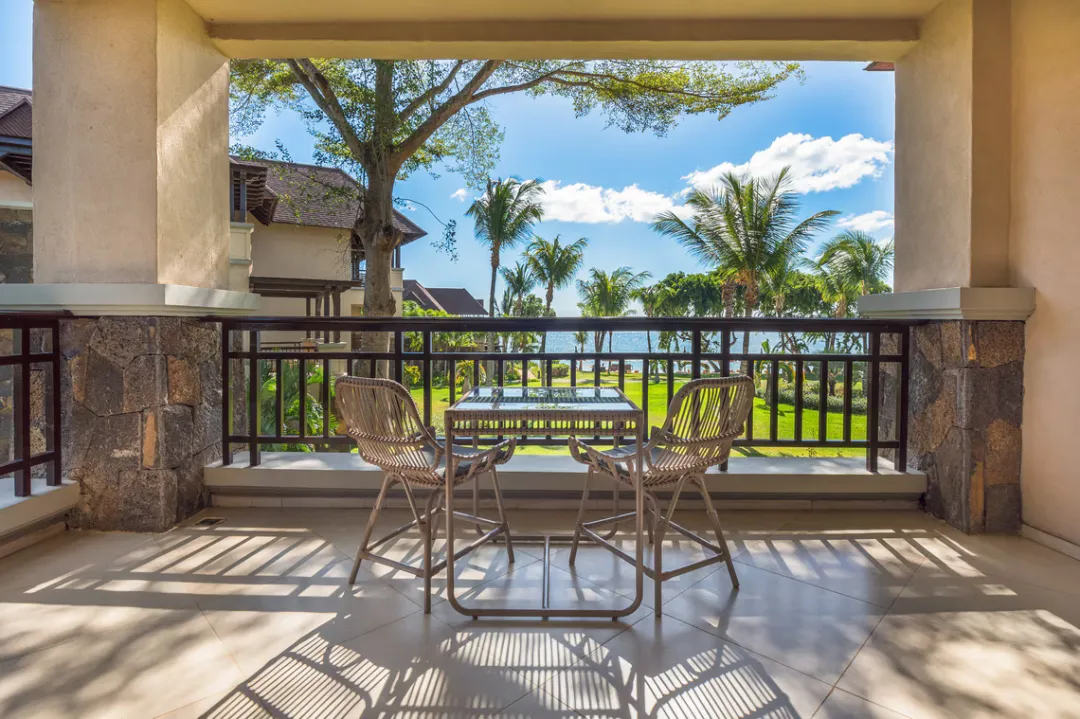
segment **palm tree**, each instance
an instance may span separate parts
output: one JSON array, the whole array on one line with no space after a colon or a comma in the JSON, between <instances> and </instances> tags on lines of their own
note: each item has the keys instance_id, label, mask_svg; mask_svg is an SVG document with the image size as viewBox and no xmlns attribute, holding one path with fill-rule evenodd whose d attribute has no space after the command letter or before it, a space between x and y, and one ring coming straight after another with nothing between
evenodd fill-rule
<instances>
[{"instance_id":1,"label":"palm tree","mask_svg":"<svg viewBox=\"0 0 1080 719\"><path fill-rule=\"evenodd\" d=\"M784 167L778 175L769 179L741 178L730 172L722 178L721 187L713 192L693 191L686 201L693 211L692 223L688 224L673 212L665 212L655 218L653 228L661 234L674 238L702 262L732 271L743 289L744 311L746 317L751 317L757 305L763 278L771 269L800 255L813 234L823 228L837 211L818 212L803 220L798 220L799 206L798 196L791 188L790 167ZM743 333L743 354L749 354L750 333ZM743 373L750 371L744 361Z\"/></svg>"},{"instance_id":2,"label":"palm tree","mask_svg":"<svg viewBox=\"0 0 1080 719\"><path fill-rule=\"evenodd\" d=\"M847 284L857 287L859 294L864 295L888 290L887 279L892 271L894 255L893 241L882 243L866 233L857 231L845 231L824 244L819 262Z\"/></svg>"},{"instance_id":3,"label":"palm tree","mask_svg":"<svg viewBox=\"0 0 1080 719\"><path fill-rule=\"evenodd\" d=\"M578 280L577 284L583 316L610 317L624 316L631 313L630 306L633 299L633 292L643 284L651 275L646 271L635 273L628 267L623 266L616 269L610 273L597 268L591 268L588 280ZM595 349L597 353L602 352L604 332L594 332ZM613 332L609 332L609 353L612 348Z\"/></svg>"},{"instance_id":4,"label":"palm tree","mask_svg":"<svg viewBox=\"0 0 1080 719\"><path fill-rule=\"evenodd\" d=\"M533 180L522 182L510 178L505 180L488 180L486 192L472 204L466 214L474 219L474 234L479 241L490 249L491 273L488 310L490 317L494 317L497 273L501 263L500 258L501 251L514 246L531 235L533 226L543 218L543 209L537 198L545 191L538 182ZM494 348L496 338L493 332L489 337L489 348ZM493 362L489 362L487 376L493 376Z\"/></svg>"},{"instance_id":5,"label":"palm tree","mask_svg":"<svg viewBox=\"0 0 1080 719\"><path fill-rule=\"evenodd\" d=\"M516 316L520 316L523 298L533 290L538 281L528 261L518 261L513 268L503 267L499 269L506 286L506 294L502 308L503 314Z\"/></svg>"},{"instance_id":6,"label":"palm tree","mask_svg":"<svg viewBox=\"0 0 1080 719\"><path fill-rule=\"evenodd\" d=\"M545 303L546 314L550 314L555 289L567 286L573 279L583 262L584 251L588 243L587 238L581 238L569 245L561 245L557 234L553 241L549 241L537 236L532 241L526 250L528 264L538 282L546 286ZM541 337L540 353L546 352L546 332Z\"/></svg>"}]
</instances>

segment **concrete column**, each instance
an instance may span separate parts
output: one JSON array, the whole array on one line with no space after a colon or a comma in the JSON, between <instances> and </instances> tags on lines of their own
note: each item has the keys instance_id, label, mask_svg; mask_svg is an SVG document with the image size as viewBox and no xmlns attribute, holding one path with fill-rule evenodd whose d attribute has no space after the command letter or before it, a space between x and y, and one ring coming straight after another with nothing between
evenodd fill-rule
<instances>
[{"instance_id":1,"label":"concrete column","mask_svg":"<svg viewBox=\"0 0 1080 719\"><path fill-rule=\"evenodd\" d=\"M220 457L221 378L219 326L196 317L252 311L258 303L245 284L230 289L230 251L228 139L228 60L209 42L203 22L183 0L36 0L34 22L34 284L0 286L0 307L8 311L64 310L76 316L61 323L64 476L80 484L80 502L70 521L78 527L161 532L203 506L202 467Z\"/></svg>"},{"instance_id":2,"label":"concrete column","mask_svg":"<svg viewBox=\"0 0 1080 719\"><path fill-rule=\"evenodd\" d=\"M182 0L40 0L34 4L34 87L35 275L38 283L126 283L171 284L220 289L228 288L228 60L211 45L201 21Z\"/></svg>"},{"instance_id":3,"label":"concrete column","mask_svg":"<svg viewBox=\"0 0 1080 719\"><path fill-rule=\"evenodd\" d=\"M896 294L863 299L859 306L868 316L929 319L931 323L913 330L909 446L909 464L928 473L927 509L965 532L1018 531L1021 523L1021 423L1023 415L1024 321L1033 308L1033 292L1012 287L1009 259L1012 182L1012 0L945 0L921 23L919 44L896 65Z\"/></svg>"}]
</instances>

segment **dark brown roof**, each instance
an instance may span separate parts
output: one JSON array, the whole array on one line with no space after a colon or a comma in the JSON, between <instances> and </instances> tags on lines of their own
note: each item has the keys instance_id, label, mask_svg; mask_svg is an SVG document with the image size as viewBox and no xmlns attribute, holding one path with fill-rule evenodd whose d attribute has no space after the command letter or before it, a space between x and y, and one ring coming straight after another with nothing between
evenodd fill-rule
<instances>
[{"instance_id":1,"label":"dark brown roof","mask_svg":"<svg viewBox=\"0 0 1080 719\"><path fill-rule=\"evenodd\" d=\"M7 169L28 183L31 181L32 164L31 149L32 127L32 96L29 90L0 86L0 168Z\"/></svg>"},{"instance_id":2,"label":"dark brown roof","mask_svg":"<svg viewBox=\"0 0 1080 719\"><path fill-rule=\"evenodd\" d=\"M484 305L463 288L427 288L415 280L405 279L403 283L403 299L407 301L414 301L424 310L440 310L452 315L463 316L482 316L487 314Z\"/></svg>"},{"instance_id":3,"label":"dark brown roof","mask_svg":"<svg viewBox=\"0 0 1080 719\"><path fill-rule=\"evenodd\" d=\"M30 140L32 135L32 94L29 90L0 86L0 136L20 138Z\"/></svg>"},{"instance_id":4,"label":"dark brown roof","mask_svg":"<svg viewBox=\"0 0 1080 719\"><path fill-rule=\"evenodd\" d=\"M249 195L249 207L256 208L262 201L277 200L272 209L272 217L262 216L253 210L253 214L266 225L270 222L351 230L354 225L359 207L359 195L363 187L340 168L262 160L241 160L233 156L232 161L234 169L266 168L265 181L266 194L260 198ZM395 225L405 236L405 244L427 235L425 231L396 210L394 216Z\"/></svg>"}]
</instances>

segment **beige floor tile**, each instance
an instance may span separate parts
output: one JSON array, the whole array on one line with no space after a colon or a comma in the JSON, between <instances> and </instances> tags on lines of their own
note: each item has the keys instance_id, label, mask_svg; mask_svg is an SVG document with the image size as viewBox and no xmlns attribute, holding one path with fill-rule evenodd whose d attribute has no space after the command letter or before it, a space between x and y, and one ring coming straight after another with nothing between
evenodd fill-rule
<instances>
[{"instance_id":1,"label":"beige floor tile","mask_svg":"<svg viewBox=\"0 0 1080 719\"><path fill-rule=\"evenodd\" d=\"M0 587L6 592L55 584L73 576L93 571L99 571L111 565L114 561L151 541L151 534L69 531L0 559Z\"/></svg>"},{"instance_id":2,"label":"beige floor tile","mask_svg":"<svg viewBox=\"0 0 1080 719\"><path fill-rule=\"evenodd\" d=\"M376 717L399 716L422 717L479 716L505 709L530 691L520 675L474 654L474 646L466 639L459 639L455 630L435 618L416 614L342 644L330 644L316 634L304 638L244 682L205 716L218 719L246 716L246 709L258 705L276 716L299 717Z\"/></svg>"},{"instance_id":3,"label":"beige floor tile","mask_svg":"<svg viewBox=\"0 0 1080 719\"><path fill-rule=\"evenodd\" d=\"M869 635L885 611L881 608L840 594L746 565L739 565L740 590L733 591L726 573L716 572L663 606L665 613L829 683L834 683Z\"/></svg>"},{"instance_id":4,"label":"beige floor tile","mask_svg":"<svg viewBox=\"0 0 1080 719\"><path fill-rule=\"evenodd\" d=\"M156 719L200 719L226 698L230 696L230 691L216 693L210 696L186 705L155 718ZM272 717L269 713L261 710L255 706L251 706L248 711L243 714L244 719L262 719ZM240 714L235 718L240 719Z\"/></svg>"},{"instance_id":5,"label":"beige floor tile","mask_svg":"<svg viewBox=\"0 0 1080 719\"><path fill-rule=\"evenodd\" d=\"M231 687L243 677L199 610L127 609L128 616L108 632L85 631L67 642L0 664L0 716L10 719L25 717L62 718L154 717Z\"/></svg>"},{"instance_id":6,"label":"beige floor tile","mask_svg":"<svg viewBox=\"0 0 1080 719\"><path fill-rule=\"evenodd\" d=\"M796 530L785 527L769 538L748 541L744 552L737 557L736 564L746 564L841 593L885 608L889 607L925 558L919 547L900 531L892 529L848 529Z\"/></svg>"},{"instance_id":7,"label":"beige floor tile","mask_svg":"<svg viewBox=\"0 0 1080 719\"><path fill-rule=\"evenodd\" d=\"M588 658L556 676L541 688L567 706L588 717L644 717L690 719L723 719L741 717L774 717L788 719L811 716L831 689L828 685L669 617L658 619L647 617L591 654Z\"/></svg>"},{"instance_id":8,"label":"beige floor tile","mask_svg":"<svg viewBox=\"0 0 1080 719\"><path fill-rule=\"evenodd\" d=\"M908 719L903 715L867 701L861 698L838 689L834 689L819 710L813 715L813 719Z\"/></svg>"},{"instance_id":9,"label":"beige floor tile","mask_svg":"<svg viewBox=\"0 0 1080 719\"><path fill-rule=\"evenodd\" d=\"M577 719L582 716L557 700L547 692L537 689L523 697L494 716L500 719Z\"/></svg>"},{"instance_id":10,"label":"beige floor tile","mask_svg":"<svg viewBox=\"0 0 1080 719\"><path fill-rule=\"evenodd\" d=\"M926 541L923 550L927 557L927 566L935 566L941 576L984 576L1015 579L1035 586L1080 596L1080 561L1072 558L1019 536L999 535L981 535L969 536L946 527L935 541Z\"/></svg>"},{"instance_id":11,"label":"beige floor tile","mask_svg":"<svg viewBox=\"0 0 1080 719\"><path fill-rule=\"evenodd\" d=\"M552 565L627 597L632 597L635 590L635 569L633 565L616 556L606 549L590 542L583 542L572 567L569 563L570 547L559 547L552 552ZM699 545L678 535L677 537L665 539L663 546L663 568L669 570L712 556ZM726 567L720 562L670 579L663 583L662 592L663 602L668 601L716 571L723 571L727 577ZM643 601L647 607L655 606L654 581L646 576L644 580ZM616 546L633 556L637 545L633 539L617 536L613 541ZM646 544L644 548L644 563L648 568L654 565L653 546Z\"/></svg>"},{"instance_id":12,"label":"beige floor tile","mask_svg":"<svg viewBox=\"0 0 1080 719\"><path fill-rule=\"evenodd\" d=\"M986 601L980 601L967 610L888 615L841 678L838 687L915 719L962 718L967 719L1075 719L1080 716L1080 628L1047 609L1004 608L999 611L988 610Z\"/></svg>"}]
</instances>

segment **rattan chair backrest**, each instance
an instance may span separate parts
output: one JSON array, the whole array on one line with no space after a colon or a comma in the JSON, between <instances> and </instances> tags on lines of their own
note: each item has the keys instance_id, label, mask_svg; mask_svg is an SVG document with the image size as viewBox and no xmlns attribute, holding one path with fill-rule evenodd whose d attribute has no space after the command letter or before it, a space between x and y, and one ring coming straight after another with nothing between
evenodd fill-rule
<instances>
[{"instance_id":1,"label":"rattan chair backrest","mask_svg":"<svg viewBox=\"0 0 1080 719\"><path fill-rule=\"evenodd\" d=\"M419 411L410 393L402 384L386 379L374 379L354 377L340 377L336 385L336 401L338 414L346 432L356 443L363 459L389 472L409 474L416 472L429 473L437 467L443 450L420 419Z\"/></svg>"}]
</instances>

